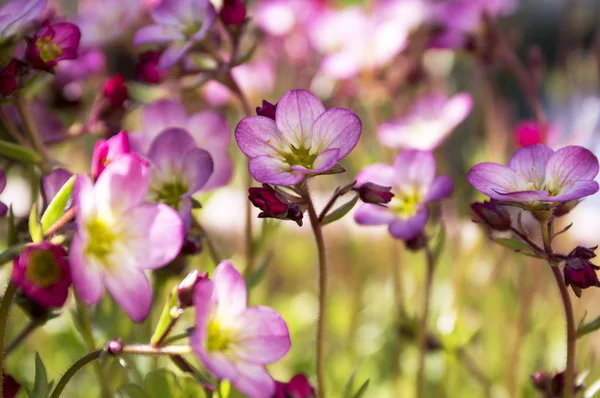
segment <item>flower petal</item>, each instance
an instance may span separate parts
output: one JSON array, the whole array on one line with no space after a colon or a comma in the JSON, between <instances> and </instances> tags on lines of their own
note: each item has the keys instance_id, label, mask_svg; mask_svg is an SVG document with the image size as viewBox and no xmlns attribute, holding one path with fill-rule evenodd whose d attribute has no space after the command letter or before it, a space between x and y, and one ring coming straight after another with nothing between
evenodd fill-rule
<instances>
[{"instance_id":1,"label":"flower petal","mask_svg":"<svg viewBox=\"0 0 600 398\"><path fill-rule=\"evenodd\" d=\"M594 181L576 181L571 184L564 186L562 190L558 196L549 196L541 201L548 202L557 202L568 201L578 199L595 194L599 190L599 186L598 182Z\"/></svg>"},{"instance_id":2,"label":"flower petal","mask_svg":"<svg viewBox=\"0 0 600 398\"><path fill-rule=\"evenodd\" d=\"M191 336L191 345L197 354L202 351L204 351L204 346L207 335L207 322L215 302L214 291L214 284L212 280L204 279L197 282L194 288L193 295L193 302L195 311L196 319L194 332Z\"/></svg>"},{"instance_id":3,"label":"flower petal","mask_svg":"<svg viewBox=\"0 0 600 398\"><path fill-rule=\"evenodd\" d=\"M96 199L94 188L94 186L90 178L84 175L78 174L75 181L73 193L74 202L76 207L76 219L79 231L80 234L85 233L87 220L95 215L97 210Z\"/></svg>"},{"instance_id":4,"label":"flower petal","mask_svg":"<svg viewBox=\"0 0 600 398\"><path fill-rule=\"evenodd\" d=\"M550 191L557 189L560 191L562 187L576 181L592 180L597 176L599 169L598 159L592 152L585 148L578 146L567 146L556 151L552 157L548 161L546 168L546 189Z\"/></svg>"},{"instance_id":5,"label":"flower petal","mask_svg":"<svg viewBox=\"0 0 600 398\"><path fill-rule=\"evenodd\" d=\"M305 177L305 173L301 171L297 171L291 170L288 164L276 158L269 156L259 156L250 160L249 165L249 169L251 174L258 182L286 186L290 186L300 183Z\"/></svg>"},{"instance_id":6,"label":"flower petal","mask_svg":"<svg viewBox=\"0 0 600 398\"><path fill-rule=\"evenodd\" d=\"M215 150L227 150L231 141L230 134L230 126L225 117L221 114L215 111L207 110L195 114L190 117L187 122L187 130L194 138L197 142L198 146L211 152Z\"/></svg>"},{"instance_id":7,"label":"flower petal","mask_svg":"<svg viewBox=\"0 0 600 398\"><path fill-rule=\"evenodd\" d=\"M172 67L178 63L181 59L190 49L195 43L191 40L187 42L174 42L162 53L157 66L161 69L166 70Z\"/></svg>"},{"instance_id":8,"label":"flower petal","mask_svg":"<svg viewBox=\"0 0 600 398\"><path fill-rule=\"evenodd\" d=\"M233 173L233 163L231 158L227 151L218 151L209 150L213 160L214 165L212 174L202 189L205 190L213 189L227 185L231 180Z\"/></svg>"},{"instance_id":9,"label":"flower petal","mask_svg":"<svg viewBox=\"0 0 600 398\"><path fill-rule=\"evenodd\" d=\"M473 166L467 174L467 179L477 190L490 197L500 200L505 200L502 194L506 194L512 192L520 191L517 184L519 179L515 171L505 166L495 163L489 162L485 162Z\"/></svg>"},{"instance_id":10,"label":"flower petal","mask_svg":"<svg viewBox=\"0 0 600 398\"><path fill-rule=\"evenodd\" d=\"M184 239L183 224L177 212L167 205L161 204L142 204L124 214L118 222L122 233L131 238L126 242L128 254L135 260L131 267L141 269L154 269L162 267L171 261L179 254Z\"/></svg>"},{"instance_id":11,"label":"flower petal","mask_svg":"<svg viewBox=\"0 0 600 398\"><path fill-rule=\"evenodd\" d=\"M85 253L85 243L81 236L76 235L70 246L69 253L69 263L73 285L76 293L86 305L96 304L101 298L105 289L102 282L102 269L100 265L95 263L91 258L86 258Z\"/></svg>"},{"instance_id":12,"label":"flower petal","mask_svg":"<svg viewBox=\"0 0 600 398\"><path fill-rule=\"evenodd\" d=\"M133 40L133 44L135 47L146 44L152 44L169 43L178 40L182 40L184 37L180 30L174 26L156 24L143 27L135 33Z\"/></svg>"},{"instance_id":13,"label":"flower petal","mask_svg":"<svg viewBox=\"0 0 600 398\"><path fill-rule=\"evenodd\" d=\"M427 208L423 207L418 211L416 215L408 219L397 219L389 224L389 233L397 239L408 240L415 238L421 234L427 222L429 215Z\"/></svg>"},{"instance_id":14,"label":"flower petal","mask_svg":"<svg viewBox=\"0 0 600 398\"><path fill-rule=\"evenodd\" d=\"M168 99L162 99L145 106L142 115L142 124L143 134L148 142L152 142L161 132L168 128L175 127L186 128L187 120L187 114L183 105L179 101Z\"/></svg>"},{"instance_id":15,"label":"flower petal","mask_svg":"<svg viewBox=\"0 0 600 398\"><path fill-rule=\"evenodd\" d=\"M184 159L188 151L196 147L196 143L192 136L184 129L177 127L171 127L162 131L153 141L148 152L148 158L160 171L164 175L170 180L174 175L178 177L182 174L184 166Z\"/></svg>"},{"instance_id":16,"label":"flower petal","mask_svg":"<svg viewBox=\"0 0 600 398\"><path fill-rule=\"evenodd\" d=\"M408 185L424 189L428 189L434 179L436 172L436 163L434 155L431 151L410 150L403 150L396 158L393 166L396 171L395 185L402 186Z\"/></svg>"},{"instance_id":17,"label":"flower petal","mask_svg":"<svg viewBox=\"0 0 600 398\"><path fill-rule=\"evenodd\" d=\"M217 318L234 319L241 315L246 310L247 302L247 295L245 282L243 278L230 261L224 260L216 268L212 279L214 283L216 299L218 304L217 313Z\"/></svg>"},{"instance_id":18,"label":"flower petal","mask_svg":"<svg viewBox=\"0 0 600 398\"><path fill-rule=\"evenodd\" d=\"M271 398L275 391L275 382L271 376L265 368L261 366L241 362L236 364L238 373L236 378L231 383L242 393L251 398Z\"/></svg>"},{"instance_id":19,"label":"flower petal","mask_svg":"<svg viewBox=\"0 0 600 398\"><path fill-rule=\"evenodd\" d=\"M380 225L389 224L397 219L393 212L388 209L388 208L371 204L362 204L355 213L354 217L356 222L361 225Z\"/></svg>"},{"instance_id":20,"label":"flower petal","mask_svg":"<svg viewBox=\"0 0 600 398\"><path fill-rule=\"evenodd\" d=\"M150 311L152 302L152 291L149 280L143 271L125 266L121 266L114 269L108 270L105 273L103 278L107 289L116 301L133 321L138 323L143 321L148 315Z\"/></svg>"},{"instance_id":21,"label":"flower petal","mask_svg":"<svg viewBox=\"0 0 600 398\"><path fill-rule=\"evenodd\" d=\"M353 112L349 110L340 108L332 108L321 114L315 121L312 126L311 149L319 153L330 148L339 148L338 160L349 154L359 141L362 129L362 123L358 116Z\"/></svg>"},{"instance_id":22,"label":"flower petal","mask_svg":"<svg viewBox=\"0 0 600 398\"><path fill-rule=\"evenodd\" d=\"M219 379L233 380L237 379L239 363L234 364L226 355L220 352L209 352L203 349L197 353L204 368L215 377Z\"/></svg>"},{"instance_id":23,"label":"flower petal","mask_svg":"<svg viewBox=\"0 0 600 398\"><path fill-rule=\"evenodd\" d=\"M336 148L332 148L324 151L319 154L315 160L311 169L298 165L292 165L291 169L295 171L301 172L305 174L315 174L322 173L332 168L340 158L339 154L340 150Z\"/></svg>"},{"instance_id":24,"label":"flower petal","mask_svg":"<svg viewBox=\"0 0 600 398\"><path fill-rule=\"evenodd\" d=\"M452 194L454 187L453 182L450 177L446 176L437 176L434 180L429 190L429 193L423 203L426 203L448 197Z\"/></svg>"},{"instance_id":25,"label":"flower petal","mask_svg":"<svg viewBox=\"0 0 600 398\"><path fill-rule=\"evenodd\" d=\"M394 179L396 171L392 166L380 163L367 166L361 170L356 177L357 187L367 182L371 182L379 185L386 186L392 186Z\"/></svg>"},{"instance_id":26,"label":"flower petal","mask_svg":"<svg viewBox=\"0 0 600 398\"><path fill-rule=\"evenodd\" d=\"M235 138L240 149L244 154L250 158L263 155L275 155L288 151L288 146L284 141L282 136L274 120L263 116L253 116L242 119L237 126L235 130Z\"/></svg>"},{"instance_id":27,"label":"flower petal","mask_svg":"<svg viewBox=\"0 0 600 398\"><path fill-rule=\"evenodd\" d=\"M277 312L271 308L259 306L249 308L242 314L237 323L239 332L236 337L236 340L232 348L237 356L243 360L258 365L263 365L277 361L287 354L291 347L291 343L288 328L285 322Z\"/></svg>"},{"instance_id":28,"label":"flower petal","mask_svg":"<svg viewBox=\"0 0 600 398\"><path fill-rule=\"evenodd\" d=\"M72 175L69 171L61 168L57 168L50 173L42 177L42 190L44 198L46 204L49 204L55 196ZM0 187L0 193L3 189L3 187Z\"/></svg>"},{"instance_id":29,"label":"flower petal","mask_svg":"<svg viewBox=\"0 0 600 398\"><path fill-rule=\"evenodd\" d=\"M291 90L283 95L277 105L276 114L276 123L279 130L288 144L292 144L297 148L309 148L311 140L312 125L321 114L325 112L325 108L321 101L313 94L306 90Z\"/></svg>"},{"instance_id":30,"label":"flower petal","mask_svg":"<svg viewBox=\"0 0 600 398\"><path fill-rule=\"evenodd\" d=\"M546 164L555 152L553 150L542 144L535 144L518 150L511 158L508 164L508 167L513 170L523 179L527 182L531 182L540 186L545 177Z\"/></svg>"}]
</instances>

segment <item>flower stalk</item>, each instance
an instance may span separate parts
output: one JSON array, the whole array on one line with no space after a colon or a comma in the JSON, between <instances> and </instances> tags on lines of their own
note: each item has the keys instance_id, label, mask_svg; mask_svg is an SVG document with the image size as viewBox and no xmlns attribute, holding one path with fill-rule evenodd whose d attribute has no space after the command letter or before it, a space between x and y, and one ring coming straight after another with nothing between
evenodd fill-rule
<instances>
[{"instance_id":1,"label":"flower stalk","mask_svg":"<svg viewBox=\"0 0 600 398\"><path fill-rule=\"evenodd\" d=\"M74 363L70 366L60 379L49 398L58 398L72 377L81 369L88 364L99 359L102 354L105 350L99 349L87 354L79 359Z\"/></svg>"},{"instance_id":2,"label":"flower stalk","mask_svg":"<svg viewBox=\"0 0 600 398\"><path fill-rule=\"evenodd\" d=\"M13 300L16 294L17 290L17 285L11 280L10 280L0 303L0 392L4 391L3 390L3 382L4 356L4 348L6 336L6 330L7 322Z\"/></svg>"},{"instance_id":3,"label":"flower stalk","mask_svg":"<svg viewBox=\"0 0 600 398\"><path fill-rule=\"evenodd\" d=\"M426 271L425 293L421 318L420 320L419 331L417 342L419 356L418 363L416 383L416 397L423 397L423 383L425 363L425 357L427 350L427 324L429 316L432 286L435 269L435 259L432 251L428 243L427 243L423 249L425 253L427 266Z\"/></svg>"}]
</instances>

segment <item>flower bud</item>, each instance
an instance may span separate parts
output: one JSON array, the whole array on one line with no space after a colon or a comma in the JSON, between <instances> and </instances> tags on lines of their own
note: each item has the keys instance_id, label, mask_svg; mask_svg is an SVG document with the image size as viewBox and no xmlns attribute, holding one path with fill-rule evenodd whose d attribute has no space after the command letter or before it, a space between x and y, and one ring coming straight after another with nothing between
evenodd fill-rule
<instances>
[{"instance_id":1,"label":"flower bud","mask_svg":"<svg viewBox=\"0 0 600 398\"><path fill-rule=\"evenodd\" d=\"M526 121L517 125L514 129L513 135L516 143L518 147L525 147L536 144L544 143L546 140L546 129L534 121Z\"/></svg>"},{"instance_id":2,"label":"flower bud","mask_svg":"<svg viewBox=\"0 0 600 398\"><path fill-rule=\"evenodd\" d=\"M157 84L167 76L168 72L158 67L158 63L161 55L161 51L147 51L139 54L139 60L135 68L135 76L138 81L140 81L152 84Z\"/></svg>"},{"instance_id":3,"label":"flower bud","mask_svg":"<svg viewBox=\"0 0 600 398\"><path fill-rule=\"evenodd\" d=\"M471 207L473 214L473 221L477 223L482 223L494 230L501 231L509 230L511 226L511 218L509 212L504 207L500 206L494 201L486 201L482 203L477 202L472 204Z\"/></svg>"},{"instance_id":4,"label":"flower bud","mask_svg":"<svg viewBox=\"0 0 600 398\"><path fill-rule=\"evenodd\" d=\"M115 339L117 340L112 340L107 343L105 348L107 353L110 355L119 355L121 352L123 348L123 344L121 340Z\"/></svg>"},{"instance_id":5,"label":"flower bud","mask_svg":"<svg viewBox=\"0 0 600 398\"><path fill-rule=\"evenodd\" d=\"M259 208L262 212L259 214L259 218L273 218L285 220L292 220L301 226L303 217L303 211L297 203L290 202L283 194L281 194L267 184L263 184L263 187L253 187L249 189L249 199L255 207Z\"/></svg>"},{"instance_id":6,"label":"flower bud","mask_svg":"<svg viewBox=\"0 0 600 398\"><path fill-rule=\"evenodd\" d=\"M130 153L129 139L126 131L122 131L107 140L98 140L95 146L92 157L91 171L91 175L94 180L96 180L107 166L111 162L121 155Z\"/></svg>"},{"instance_id":7,"label":"flower bud","mask_svg":"<svg viewBox=\"0 0 600 398\"><path fill-rule=\"evenodd\" d=\"M109 101L110 105L113 109L119 109L123 107L125 102L129 97L127 86L125 84L125 77L121 74L116 74L107 80L104 85L103 90L103 94L105 98Z\"/></svg>"},{"instance_id":8,"label":"flower bud","mask_svg":"<svg viewBox=\"0 0 600 398\"><path fill-rule=\"evenodd\" d=\"M553 374L540 371L535 372L531 377L533 384L540 392L549 393L549 398L558 398L563 396L565 385L565 370ZM574 384L573 391L575 393L586 387L583 383ZM576 373L573 378L576 378Z\"/></svg>"},{"instance_id":9,"label":"flower bud","mask_svg":"<svg viewBox=\"0 0 600 398\"><path fill-rule=\"evenodd\" d=\"M220 12L220 17L222 21L225 25L229 25L238 26L243 24L246 18L246 8L242 0L224 0L222 8Z\"/></svg>"},{"instance_id":10,"label":"flower bud","mask_svg":"<svg viewBox=\"0 0 600 398\"><path fill-rule=\"evenodd\" d=\"M597 246L589 248L581 246L578 246L570 252L568 256L569 257L578 257L587 260L596 257L595 250L599 247Z\"/></svg>"},{"instance_id":11,"label":"flower bud","mask_svg":"<svg viewBox=\"0 0 600 398\"><path fill-rule=\"evenodd\" d=\"M421 233L421 234L414 238L409 240L406 240L405 243L406 246L409 250L414 252L423 249L427 244L427 237Z\"/></svg>"},{"instance_id":12,"label":"flower bud","mask_svg":"<svg viewBox=\"0 0 600 398\"><path fill-rule=\"evenodd\" d=\"M208 274L207 272L200 274L197 270L193 270L181 281L177 288L177 296L179 304L179 308L183 309L193 306L193 294L194 288L199 281L203 280L208 279Z\"/></svg>"},{"instance_id":13,"label":"flower bud","mask_svg":"<svg viewBox=\"0 0 600 398\"><path fill-rule=\"evenodd\" d=\"M0 94L3 96L7 96L13 93L16 89L18 85L18 78L26 74L28 70L27 65L21 61L13 57L10 62L3 67L0 71Z\"/></svg>"},{"instance_id":14,"label":"flower bud","mask_svg":"<svg viewBox=\"0 0 600 398\"><path fill-rule=\"evenodd\" d=\"M2 397L7 398L12 398L16 397L21 387L21 385L11 376L3 372L3 380Z\"/></svg>"},{"instance_id":15,"label":"flower bud","mask_svg":"<svg viewBox=\"0 0 600 398\"><path fill-rule=\"evenodd\" d=\"M600 282L596 273L596 270L600 269L600 268L584 258L576 257L568 257L563 271L564 273L565 283L569 286L571 286L576 295L580 297L581 293L581 289L585 289L593 286L600 287Z\"/></svg>"},{"instance_id":16,"label":"flower bud","mask_svg":"<svg viewBox=\"0 0 600 398\"><path fill-rule=\"evenodd\" d=\"M257 107L256 110L257 115L267 117L273 119L275 121L277 104L273 104L263 99L262 103L262 107Z\"/></svg>"},{"instance_id":17,"label":"flower bud","mask_svg":"<svg viewBox=\"0 0 600 398\"><path fill-rule=\"evenodd\" d=\"M290 397L297 398L312 398L316 397L316 393L314 388L310 384L309 380L304 374L300 373L293 376L288 383L285 383L277 381L275 394L273 398L286 398Z\"/></svg>"},{"instance_id":18,"label":"flower bud","mask_svg":"<svg viewBox=\"0 0 600 398\"><path fill-rule=\"evenodd\" d=\"M44 307L60 307L64 305L68 295L68 290L71 283L71 278L69 265L66 257L66 253L61 246L54 245L44 240L43 242L27 246L23 251L19 257L15 259L13 263L12 278L13 282L21 289L24 295L36 303Z\"/></svg>"},{"instance_id":19,"label":"flower bud","mask_svg":"<svg viewBox=\"0 0 600 398\"><path fill-rule=\"evenodd\" d=\"M355 189L358 193L361 200L366 203L381 205L389 203L394 196L394 195L391 191L391 187L382 186L371 182L366 182L359 187Z\"/></svg>"}]
</instances>

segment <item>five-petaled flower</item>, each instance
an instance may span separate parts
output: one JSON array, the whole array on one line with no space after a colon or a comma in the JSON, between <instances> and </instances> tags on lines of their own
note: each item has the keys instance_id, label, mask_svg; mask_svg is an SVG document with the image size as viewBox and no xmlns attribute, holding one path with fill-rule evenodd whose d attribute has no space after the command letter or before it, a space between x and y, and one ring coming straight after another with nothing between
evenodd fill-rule
<instances>
[{"instance_id":1,"label":"five-petaled flower","mask_svg":"<svg viewBox=\"0 0 600 398\"><path fill-rule=\"evenodd\" d=\"M153 8L150 12L155 24L144 27L134 34L133 44L137 46L148 44L164 44L168 46L161 56L158 65L162 69L167 69L173 66L198 42L204 37L216 17L216 10L209 0L163 0L159 5Z\"/></svg>"},{"instance_id":2,"label":"five-petaled flower","mask_svg":"<svg viewBox=\"0 0 600 398\"><path fill-rule=\"evenodd\" d=\"M28 42L25 55L30 64L35 68L45 70L52 68L61 60L68 60L77 58L79 44L81 37L81 33L79 29L76 25L69 23L58 23L51 25L49 21L45 21L41 28Z\"/></svg>"},{"instance_id":3,"label":"five-petaled flower","mask_svg":"<svg viewBox=\"0 0 600 398\"><path fill-rule=\"evenodd\" d=\"M240 150L250 158L249 168L252 175L258 182L287 186L291 186L299 183L309 176L323 173L329 170L341 159L348 155L358 142L361 134L362 125L358 116L349 110L340 108L326 109L320 100L313 94L305 90L293 90L284 94L277 104L275 120L264 116L253 116L242 119L236 128L235 135Z\"/></svg>"},{"instance_id":4,"label":"five-petaled flower","mask_svg":"<svg viewBox=\"0 0 600 398\"><path fill-rule=\"evenodd\" d=\"M74 199L77 210L76 219L78 230L71 244L69 258L74 288L79 297L87 304L97 303L101 298L105 287L129 316L136 322L144 320L150 311L152 299L151 287L144 270L161 268L175 258L179 252L183 242L183 227L181 219L173 209L163 204L145 204L149 181L149 165L135 155L122 155L109 164L94 185L88 177L81 175L77 176L74 192Z\"/></svg>"},{"instance_id":5,"label":"five-petaled flower","mask_svg":"<svg viewBox=\"0 0 600 398\"><path fill-rule=\"evenodd\" d=\"M41 243L29 245L25 248L19 257L13 261L12 279L15 283L29 299L44 307L61 307L66 301L68 294L68 290L71 283L71 276L66 252L62 247L43 240Z\"/></svg>"},{"instance_id":6,"label":"five-petaled flower","mask_svg":"<svg viewBox=\"0 0 600 398\"><path fill-rule=\"evenodd\" d=\"M195 330L191 337L191 345L204 367L216 378L228 380L241 392L251 398L271 398L275 392L275 382L266 369L264 365L277 361L289 351L291 344L287 325L280 315L271 308L262 306L247 307L247 293L244 279L229 261L223 261L216 267L212 280L205 279L197 282L194 292L194 304L196 311L196 323Z\"/></svg>"},{"instance_id":7,"label":"five-petaled flower","mask_svg":"<svg viewBox=\"0 0 600 398\"><path fill-rule=\"evenodd\" d=\"M375 164L366 167L357 175L357 185L367 181L386 186L390 186L395 194L387 207L366 203L361 205L355 214L355 221L362 225L387 225L391 235L398 239L408 241L420 236L429 218L428 203L450 196L453 190L453 184L450 178L446 176L436 176L436 160L430 151L405 150L397 156L393 165Z\"/></svg>"},{"instance_id":8,"label":"five-petaled flower","mask_svg":"<svg viewBox=\"0 0 600 398\"><path fill-rule=\"evenodd\" d=\"M598 160L592 152L580 146L568 146L555 151L542 144L535 144L518 150L509 161L508 167L496 163L488 162L477 164L467 173L467 179L477 190L494 199L505 202L519 202L533 205L540 202L564 202L579 199L596 193L600 187L594 179L600 170Z\"/></svg>"}]
</instances>

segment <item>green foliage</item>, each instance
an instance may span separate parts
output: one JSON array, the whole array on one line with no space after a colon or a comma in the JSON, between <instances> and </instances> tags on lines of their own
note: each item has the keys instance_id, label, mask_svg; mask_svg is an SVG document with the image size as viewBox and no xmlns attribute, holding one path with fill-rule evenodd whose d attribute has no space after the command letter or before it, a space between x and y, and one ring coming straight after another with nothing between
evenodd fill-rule
<instances>
[{"instance_id":1,"label":"green foliage","mask_svg":"<svg viewBox=\"0 0 600 398\"><path fill-rule=\"evenodd\" d=\"M2 140L0 140L0 155L4 156L11 159L25 162L26 163L37 164L41 163L42 159L36 152L28 148L21 145Z\"/></svg>"},{"instance_id":2,"label":"green foliage","mask_svg":"<svg viewBox=\"0 0 600 398\"><path fill-rule=\"evenodd\" d=\"M321 223L323 226L338 220L345 216L345 215L349 213L359 200L359 196L355 194L355 197L328 214L324 217Z\"/></svg>"},{"instance_id":3,"label":"green foliage","mask_svg":"<svg viewBox=\"0 0 600 398\"><path fill-rule=\"evenodd\" d=\"M188 375L178 375L166 369L160 369L149 373L144 377L143 386L130 383L121 386L118 390L118 396L122 398L163 398L167 397L172 398L205 398L206 394L200 384Z\"/></svg>"},{"instance_id":4,"label":"green foliage","mask_svg":"<svg viewBox=\"0 0 600 398\"><path fill-rule=\"evenodd\" d=\"M35 358L35 379L33 388L31 391L27 390L29 398L47 398L51 391L53 382L48 382L47 373L45 366L38 353L36 351Z\"/></svg>"},{"instance_id":5,"label":"green foliage","mask_svg":"<svg viewBox=\"0 0 600 398\"><path fill-rule=\"evenodd\" d=\"M34 243L38 243L42 241L44 237L44 233L40 222L38 216L37 205L34 203L31 209L29 217L29 231L31 238Z\"/></svg>"},{"instance_id":6,"label":"green foliage","mask_svg":"<svg viewBox=\"0 0 600 398\"><path fill-rule=\"evenodd\" d=\"M497 243L518 253L524 254L524 255L537 258L541 258L528 244L522 241L514 239L506 238L497 238L492 240Z\"/></svg>"},{"instance_id":7,"label":"green foliage","mask_svg":"<svg viewBox=\"0 0 600 398\"><path fill-rule=\"evenodd\" d=\"M41 218L41 222L42 232L45 233L63 216L70 200L75 182L75 176L72 176L61 188L48 206Z\"/></svg>"}]
</instances>

